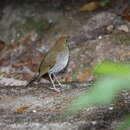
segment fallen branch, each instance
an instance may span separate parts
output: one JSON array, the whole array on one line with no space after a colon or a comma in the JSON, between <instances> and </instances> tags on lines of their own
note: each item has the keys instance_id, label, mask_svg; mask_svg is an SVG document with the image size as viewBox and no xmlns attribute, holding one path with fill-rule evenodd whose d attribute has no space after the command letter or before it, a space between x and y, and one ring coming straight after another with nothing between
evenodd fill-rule
<instances>
[{"instance_id":1,"label":"fallen branch","mask_svg":"<svg viewBox=\"0 0 130 130\"><path fill-rule=\"evenodd\" d=\"M8 78L0 77L0 87L7 87L5 86L10 87L21 87L21 88L25 87L26 88L25 86L27 85L27 81L17 80L18 79ZM73 88L82 87L86 87L92 85L94 81L84 82L73 81L71 82L65 82L61 83L64 89ZM52 83L43 83L37 82L39 83L33 83L29 86L27 87L52 87ZM54 84L56 85L54 86L59 87L59 84L57 83Z\"/></svg>"}]
</instances>

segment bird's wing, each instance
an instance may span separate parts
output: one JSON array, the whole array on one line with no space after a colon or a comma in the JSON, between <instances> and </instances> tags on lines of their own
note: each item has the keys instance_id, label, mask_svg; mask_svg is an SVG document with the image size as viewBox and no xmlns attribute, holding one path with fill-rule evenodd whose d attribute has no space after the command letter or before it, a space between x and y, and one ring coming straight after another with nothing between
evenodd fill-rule
<instances>
[{"instance_id":1,"label":"bird's wing","mask_svg":"<svg viewBox=\"0 0 130 130\"><path fill-rule=\"evenodd\" d=\"M45 57L43 59L40 64L39 69L39 73L40 75L44 75L46 73L53 67L56 62L56 58L57 54L55 51L51 52L49 51Z\"/></svg>"}]
</instances>

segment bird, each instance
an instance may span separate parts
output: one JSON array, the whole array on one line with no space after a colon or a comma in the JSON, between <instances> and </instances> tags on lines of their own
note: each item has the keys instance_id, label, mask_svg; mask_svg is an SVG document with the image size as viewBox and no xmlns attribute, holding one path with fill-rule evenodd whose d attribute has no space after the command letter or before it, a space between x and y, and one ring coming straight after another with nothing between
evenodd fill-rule
<instances>
[{"instance_id":1,"label":"bird","mask_svg":"<svg viewBox=\"0 0 130 130\"><path fill-rule=\"evenodd\" d=\"M57 89L53 80L52 76L53 76L59 85L59 86L63 86L62 85L58 80L56 76L56 74L57 74L64 69L65 69L69 61L69 36L61 36L56 42L53 47L49 50L41 61L39 67L38 71L38 75L33 78L26 86L26 87L36 80L36 79L40 79L46 74L48 74L51 82L53 86L52 90L53 88L54 90L59 92L59 89Z\"/></svg>"}]
</instances>

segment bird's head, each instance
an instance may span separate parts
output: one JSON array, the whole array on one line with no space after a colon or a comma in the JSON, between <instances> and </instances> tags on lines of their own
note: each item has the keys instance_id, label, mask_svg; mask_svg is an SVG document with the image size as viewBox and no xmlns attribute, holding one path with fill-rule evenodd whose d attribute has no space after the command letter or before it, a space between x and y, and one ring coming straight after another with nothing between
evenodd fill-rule
<instances>
[{"instance_id":1,"label":"bird's head","mask_svg":"<svg viewBox=\"0 0 130 130\"><path fill-rule=\"evenodd\" d=\"M69 38L71 37L67 36L62 36L58 39L57 43L61 43L59 44L64 43L65 45L69 45Z\"/></svg>"}]
</instances>

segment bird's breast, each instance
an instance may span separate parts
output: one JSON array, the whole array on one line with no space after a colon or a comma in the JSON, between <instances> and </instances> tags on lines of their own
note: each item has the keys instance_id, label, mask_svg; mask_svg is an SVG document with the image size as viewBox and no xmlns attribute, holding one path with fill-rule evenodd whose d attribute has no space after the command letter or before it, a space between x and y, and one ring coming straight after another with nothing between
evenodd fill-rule
<instances>
[{"instance_id":1,"label":"bird's breast","mask_svg":"<svg viewBox=\"0 0 130 130\"><path fill-rule=\"evenodd\" d=\"M57 73L64 69L67 65L69 58L69 51L68 47L65 47L64 51L61 51L57 56L55 65L49 70L49 73Z\"/></svg>"}]
</instances>

